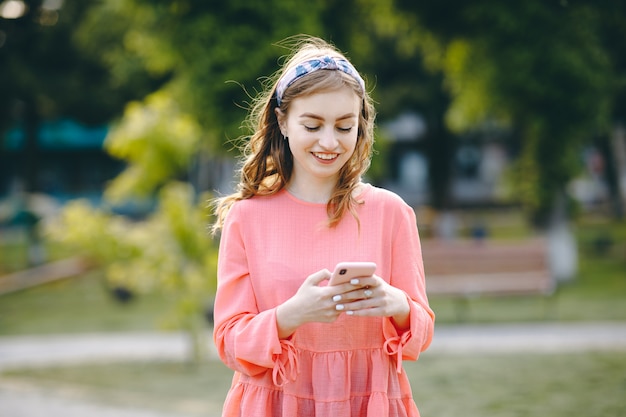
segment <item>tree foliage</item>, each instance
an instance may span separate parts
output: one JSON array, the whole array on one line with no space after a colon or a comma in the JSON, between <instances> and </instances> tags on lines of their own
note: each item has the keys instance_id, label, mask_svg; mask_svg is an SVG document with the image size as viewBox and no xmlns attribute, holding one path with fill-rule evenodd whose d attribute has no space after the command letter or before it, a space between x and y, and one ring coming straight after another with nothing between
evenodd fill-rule
<instances>
[{"instance_id":1,"label":"tree foliage","mask_svg":"<svg viewBox=\"0 0 626 417\"><path fill-rule=\"evenodd\" d=\"M591 137L605 134L611 122L623 119L622 109L626 96L624 36L626 22L623 2L604 0L498 2L493 0L432 2L353 0L342 2L316 0L311 2L283 1L256 2L243 0L224 2L185 0L110 0L92 3L65 2L54 26L42 11L45 1L27 0L28 13L15 21L0 19L0 30L7 36L0 50L0 109L0 128L12 121L17 109L29 109L26 125L36 124L38 119L62 114L93 122L108 120L121 113L122 103L159 91L177 103L179 113L194 118L202 131L203 148L216 152L246 132L240 129L248 101L264 81L257 77L274 72L283 50L274 43L298 32L326 37L348 52L359 68L364 71L377 101L382 121L408 107L424 113L429 125L429 148L433 160L431 176L442 178L431 187L436 190L447 188L446 177L454 141L449 129L457 133L475 130L487 122L511 129L520 158L514 174L517 192L532 213L546 213L554 195L576 173L578 148ZM527 184L528 174L537 181Z\"/></svg>"},{"instance_id":2,"label":"tree foliage","mask_svg":"<svg viewBox=\"0 0 626 417\"><path fill-rule=\"evenodd\" d=\"M577 173L580 147L598 132L609 130L616 86L620 83L616 71L616 51L603 35L605 19L614 19L615 6L609 8L607 2L549 2L538 0L519 2L500 2L484 0L476 2L459 1L442 3L426 2L412 3L404 2L403 7L416 15L421 26L432 35L424 37L421 46L431 68L441 71L452 100L446 114L447 125L455 131L465 131L478 128L487 122L496 123L514 131L521 149L513 174L516 196L521 199L535 220L541 222L546 220L557 194L562 193L568 181Z\"/></svg>"},{"instance_id":3,"label":"tree foliage","mask_svg":"<svg viewBox=\"0 0 626 417\"><path fill-rule=\"evenodd\" d=\"M181 107L182 111L191 115L200 123L213 150L219 150L224 142L223 137L234 139L243 134L240 128L249 98L247 91L260 87L258 77L275 71L277 58L285 51L273 45L279 40L295 33L319 31L318 11L322 1L312 1L302 8L298 3L281 1L263 2L238 1L224 2L178 1L110 0L92 8L86 21L81 25L79 36L85 46L95 51L103 44L107 44L118 35L122 39L102 55L103 62L111 68L116 80L124 85L130 82L135 66L139 66L156 78L168 78L164 88ZM108 26L110 21L128 28L120 33L118 28Z\"/></svg>"},{"instance_id":4,"label":"tree foliage","mask_svg":"<svg viewBox=\"0 0 626 417\"><path fill-rule=\"evenodd\" d=\"M159 91L148 96L143 103L137 102L129 103L120 122L112 127L111 133L107 137L104 145L109 154L127 162L127 168L110 183L106 190L105 197L114 202L119 202L137 197L149 197L164 184L173 179L179 178L189 167L194 154L198 152L203 132L195 119L187 114L181 114L180 108L165 92Z\"/></svg>"}]
</instances>

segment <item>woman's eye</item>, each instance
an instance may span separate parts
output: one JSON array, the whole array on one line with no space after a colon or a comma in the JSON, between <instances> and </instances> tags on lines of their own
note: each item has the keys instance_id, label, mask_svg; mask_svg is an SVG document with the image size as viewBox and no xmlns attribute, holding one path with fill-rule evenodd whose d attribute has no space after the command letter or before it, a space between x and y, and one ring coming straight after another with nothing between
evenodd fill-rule
<instances>
[{"instance_id":1,"label":"woman's eye","mask_svg":"<svg viewBox=\"0 0 626 417\"><path fill-rule=\"evenodd\" d=\"M304 125L305 130L309 132L315 132L320 130L320 126L310 126ZM337 130L342 133L347 133L351 131L352 130L352 126L348 126L350 127L336 127Z\"/></svg>"}]
</instances>

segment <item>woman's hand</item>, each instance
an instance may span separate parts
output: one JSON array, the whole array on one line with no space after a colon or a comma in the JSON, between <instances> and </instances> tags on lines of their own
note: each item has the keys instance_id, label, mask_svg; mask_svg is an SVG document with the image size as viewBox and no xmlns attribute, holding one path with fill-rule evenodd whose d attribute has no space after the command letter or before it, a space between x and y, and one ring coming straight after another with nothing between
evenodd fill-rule
<instances>
[{"instance_id":1,"label":"woman's hand","mask_svg":"<svg viewBox=\"0 0 626 417\"><path fill-rule=\"evenodd\" d=\"M406 330L409 326L409 319L410 307L405 293L401 290L389 284L379 276L375 275L371 277L358 278L358 284L352 290L340 295L340 299L335 298L337 301L337 308L349 315L360 316L374 316L391 317L399 330Z\"/></svg>"},{"instance_id":2,"label":"woman's hand","mask_svg":"<svg viewBox=\"0 0 626 417\"><path fill-rule=\"evenodd\" d=\"M337 288L319 285L329 279L331 275L330 271L323 269L309 276L303 283L298 290L295 295L277 307L276 314L276 319L280 338L285 338L294 333L297 328L306 323L313 322L334 322L342 312L336 309L336 304L333 300L333 296L337 295Z\"/></svg>"}]
</instances>

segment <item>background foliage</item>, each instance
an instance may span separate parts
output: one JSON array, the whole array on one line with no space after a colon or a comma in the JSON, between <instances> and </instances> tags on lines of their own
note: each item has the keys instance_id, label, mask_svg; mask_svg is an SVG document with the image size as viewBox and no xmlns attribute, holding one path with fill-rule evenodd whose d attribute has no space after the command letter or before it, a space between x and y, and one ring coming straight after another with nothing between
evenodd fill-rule
<instances>
[{"instance_id":1,"label":"background foliage","mask_svg":"<svg viewBox=\"0 0 626 417\"><path fill-rule=\"evenodd\" d=\"M272 74L286 51L277 43L300 32L327 38L348 54L365 75L378 105L381 122L409 108L424 115L428 123L427 136L433 206L441 209L449 205L450 158L461 134L498 127L509 132L510 147L517 150L518 160L510 176L515 185L513 199L524 204L532 220L545 221L557 195L565 193L565 185L580 170L579 151L585 143L606 140L615 124L624 122L625 59L626 11L622 2L534 0L513 3L490 0L475 1L415 2L400 0L310 1L303 7L299 1L244 1L224 2L181 0L110 0L92 3L64 2L59 10L50 10L51 1L30 0L25 16L15 20L0 19L0 29L6 38L0 50L0 109L0 129L17 120L30 127L29 147L36 148L36 126L42 118L66 115L91 123L134 117L122 111L129 100L141 100L158 91L158 96L176 106L181 116L200 126L203 154L216 155L230 146L228 142L248 133L240 128L250 98L263 84L263 77ZM47 17L53 12L59 16L53 25ZM185 143L172 140L175 146Z\"/></svg>"}]
</instances>

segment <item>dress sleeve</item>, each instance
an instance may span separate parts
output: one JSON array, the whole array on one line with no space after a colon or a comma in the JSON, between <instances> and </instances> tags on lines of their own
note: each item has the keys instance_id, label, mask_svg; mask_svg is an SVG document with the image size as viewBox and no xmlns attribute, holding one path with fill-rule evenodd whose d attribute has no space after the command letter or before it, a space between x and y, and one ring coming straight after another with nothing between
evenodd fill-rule
<instances>
[{"instance_id":1,"label":"dress sleeve","mask_svg":"<svg viewBox=\"0 0 626 417\"><path fill-rule=\"evenodd\" d=\"M222 231L220 242L218 266L218 284L214 307L214 341L220 357L225 364L232 369L247 375L256 375L272 369L274 381L278 386L287 379L293 379L297 368L294 359L293 347L289 340L280 340L278 334L275 308L263 311L259 311L253 286L249 276L247 251L242 228L241 217L237 212L235 203L228 216Z\"/></svg>"},{"instance_id":2,"label":"dress sleeve","mask_svg":"<svg viewBox=\"0 0 626 417\"><path fill-rule=\"evenodd\" d=\"M427 349L433 338L435 315L429 305L426 293L425 276L420 241L414 212L409 206L405 206L394 229L396 233L393 237L392 260L390 284L404 291L409 302L410 310L410 328L402 333L398 331L391 318L386 318L383 322L383 332L386 340L385 347L387 354L397 356L397 368L400 373L402 359L411 360L416 360L421 352Z\"/></svg>"}]
</instances>

